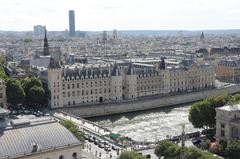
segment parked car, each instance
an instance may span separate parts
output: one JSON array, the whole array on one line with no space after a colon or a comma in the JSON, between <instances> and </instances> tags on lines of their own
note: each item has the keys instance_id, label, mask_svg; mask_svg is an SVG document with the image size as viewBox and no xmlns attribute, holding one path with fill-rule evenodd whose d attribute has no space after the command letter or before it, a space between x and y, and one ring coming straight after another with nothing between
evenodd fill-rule
<instances>
[{"instance_id":1,"label":"parked car","mask_svg":"<svg viewBox=\"0 0 240 159\"><path fill-rule=\"evenodd\" d=\"M95 141L94 139L94 144L97 145L101 144L100 143L98 139L96 139Z\"/></svg>"},{"instance_id":2,"label":"parked car","mask_svg":"<svg viewBox=\"0 0 240 159\"><path fill-rule=\"evenodd\" d=\"M105 147L104 150L108 152L112 151L111 150L111 148L109 147Z\"/></svg>"},{"instance_id":3,"label":"parked car","mask_svg":"<svg viewBox=\"0 0 240 159\"><path fill-rule=\"evenodd\" d=\"M88 140L90 142L94 142L93 138L90 137Z\"/></svg>"},{"instance_id":4,"label":"parked car","mask_svg":"<svg viewBox=\"0 0 240 159\"><path fill-rule=\"evenodd\" d=\"M104 148L104 144L99 144L98 147L100 148Z\"/></svg>"},{"instance_id":5,"label":"parked car","mask_svg":"<svg viewBox=\"0 0 240 159\"><path fill-rule=\"evenodd\" d=\"M113 150L117 150L117 146L116 148L113 144L112 149Z\"/></svg>"}]
</instances>

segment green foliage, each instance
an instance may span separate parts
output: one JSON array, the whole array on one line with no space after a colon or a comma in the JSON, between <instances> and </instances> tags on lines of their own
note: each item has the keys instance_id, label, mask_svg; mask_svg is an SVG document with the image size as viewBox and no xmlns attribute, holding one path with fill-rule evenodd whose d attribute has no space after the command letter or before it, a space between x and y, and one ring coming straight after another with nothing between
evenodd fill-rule
<instances>
[{"instance_id":1,"label":"green foliage","mask_svg":"<svg viewBox=\"0 0 240 159\"><path fill-rule=\"evenodd\" d=\"M32 39L28 38L23 40L25 41L23 42L27 43L32 42Z\"/></svg>"},{"instance_id":2,"label":"green foliage","mask_svg":"<svg viewBox=\"0 0 240 159\"><path fill-rule=\"evenodd\" d=\"M0 67L0 79L7 80L8 78L8 76L7 76L3 67Z\"/></svg>"},{"instance_id":3,"label":"green foliage","mask_svg":"<svg viewBox=\"0 0 240 159\"><path fill-rule=\"evenodd\" d=\"M5 55L1 54L0 57L0 63L1 65L5 64L6 60Z\"/></svg>"},{"instance_id":4,"label":"green foliage","mask_svg":"<svg viewBox=\"0 0 240 159\"><path fill-rule=\"evenodd\" d=\"M214 155L214 154L208 152L202 151L201 150L194 147L189 147L191 148L185 148L185 158L188 159L221 159L221 157L215 156Z\"/></svg>"},{"instance_id":5,"label":"green foliage","mask_svg":"<svg viewBox=\"0 0 240 159\"><path fill-rule=\"evenodd\" d=\"M226 156L226 154L227 142L223 140L222 139L219 143L219 147L218 154L222 156Z\"/></svg>"},{"instance_id":6,"label":"green foliage","mask_svg":"<svg viewBox=\"0 0 240 159\"><path fill-rule=\"evenodd\" d=\"M159 157L163 156L167 159L175 158L176 156L180 156L180 147L176 144L169 141L161 141L157 146L155 149L155 154Z\"/></svg>"},{"instance_id":7,"label":"green foliage","mask_svg":"<svg viewBox=\"0 0 240 159\"><path fill-rule=\"evenodd\" d=\"M26 95L25 101L25 105L30 106L28 107L33 107L43 106L47 101L45 91L42 84L40 80L35 77L30 77L32 78L26 78L22 80L21 81L24 91Z\"/></svg>"},{"instance_id":8,"label":"green foliage","mask_svg":"<svg viewBox=\"0 0 240 159\"><path fill-rule=\"evenodd\" d=\"M42 87L42 84L40 80L35 77L30 77L32 78L26 78L20 82L22 82L22 85L26 93L27 94L30 89L31 88L35 86Z\"/></svg>"},{"instance_id":9,"label":"green foliage","mask_svg":"<svg viewBox=\"0 0 240 159\"><path fill-rule=\"evenodd\" d=\"M145 157L141 155L136 152L132 151L123 151L118 158L119 159L147 159Z\"/></svg>"},{"instance_id":10,"label":"green foliage","mask_svg":"<svg viewBox=\"0 0 240 159\"><path fill-rule=\"evenodd\" d=\"M29 93L28 96L25 97L28 97L28 103L32 103L31 104L36 106L43 105L44 103L45 92L43 88L35 85L36 86L34 86L31 88L30 89L28 93Z\"/></svg>"},{"instance_id":11,"label":"green foliage","mask_svg":"<svg viewBox=\"0 0 240 159\"><path fill-rule=\"evenodd\" d=\"M193 103L190 109L189 114L189 120L193 125L194 127L199 128L206 128L204 127L214 128L216 123L215 120L216 113L215 108L223 106L227 104L228 103L238 102L240 99L240 94L236 94L232 96L231 96L227 94L222 94L224 95L214 96L213 96L201 101Z\"/></svg>"},{"instance_id":12,"label":"green foliage","mask_svg":"<svg viewBox=\"0 0 240 159\"><path fill-rule=\"evenodd\" d=\"M227 156L231 159L239 159L240 155L240 140L235 140L233 141L232 141L227 145L226 150Z\"/></svg>"},{"instance_id":13,"label":"green foliage","mask_svg":"<svg viewBox=\"0 0 240 159\"><path fill-rule=\"evenodd\" d=\"M6 84L6 88L7 102L13 105L15 105L23 103L25 96L24 90L23 89L19 81L14 79L9 79Z\"/></svg>"},{"instance_id":14,"label":"green foliage","mask_svg":"<svg viewBox=\"0 0 240 159\"><path fill-rule=\"evenodd\" d=\"M60 120L60 122L59 123L65 127L79 139L77 140L84 141L84 133L79 131L78 127L71 121L69 120Z\"/></svg>"},{"instance_id":15,"label":"green foliage","mask_svg":"<svg viewBox=\"0 0 240 159\"><path fill-rule=\"evenodd\" d=\"M169 141L161 141L155 149L155 154L159 157L164 157L166 159L179 159L180 157L180 146L179 146L176 144ZM185 159L221 159L221 157L214 157L212 153L206 152L201 150L197 148L192 147L188 148L187 147L183 149L185 150L184 151Z\"/></svg>"},{"instance_id":16,"label":"green foliage","mask_svg":"<svg viewBox=\"0 0 240 159\"><path fill-rule=\"evenodd\" d=\"M190 109L189 116L189 121L195 126L193 127L202 128L205 126L207 126L211 127L215 122L215 117L216 111L214 114L215 109L211 104L211 102L205 100L193 104Z\"/></svg>"},{"instance_id":17,"label":"green foliage","mask_svg":"<svg viewBox=\"0 0 240 159\"><path fill-rule=\"evenodd\" d=\"M240 94L236 94L232 96L232 102L234 103L238 103L236 102L240 101Z\"/></svg>"}]
</instances>

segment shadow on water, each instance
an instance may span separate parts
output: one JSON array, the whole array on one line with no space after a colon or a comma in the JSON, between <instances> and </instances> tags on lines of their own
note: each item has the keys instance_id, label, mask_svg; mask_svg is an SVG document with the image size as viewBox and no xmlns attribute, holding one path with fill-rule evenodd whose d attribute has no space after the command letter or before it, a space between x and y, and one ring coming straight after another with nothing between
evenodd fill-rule
<instances>
[{"instance_id":1,"label":"shadow on water","mask_svg":"<svg viewBox=\"0 0 240 159\"><path fill-rule=\"evenodd\" d=\"M123 117L127 118L127 119L131 120L137 116L151 114L149 113L154 113L163 112L167 114L171 112L175 109L178 108L182 108L190 106L193 103L187 103L189 104L184 104L172 106L166 107L156 108L147 110L132 112L123 113L110 115L105 116L95 117L87 118L87 120L89 120L93 122L97 122L105 120L109 120L113 123L117 121Z\"/></svg>"}]
</instances>

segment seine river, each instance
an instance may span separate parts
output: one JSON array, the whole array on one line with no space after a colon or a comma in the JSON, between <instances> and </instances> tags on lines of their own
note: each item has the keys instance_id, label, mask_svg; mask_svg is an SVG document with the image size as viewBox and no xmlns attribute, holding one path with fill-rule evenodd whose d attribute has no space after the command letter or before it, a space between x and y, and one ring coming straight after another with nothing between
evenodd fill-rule
<instances>
[{"instance_id":1,"label":"seine river","mask_svg":"<svg viewBox=\"0 0 240 159\"><path fill-rule=\"evenodd\" d=\"M137 112L121 114L114 115L102 117L92 118L88 119L102 126L106 127L114 132L131 137L133 139L139 141L157 141L166 138L167 134L172 136L181 134L182 126L184 123L186 132L193 132L199 130L194 128L188 120L188 113L191 105L183 105L169 108L160 108L152 110L146 111Z\"/></svg>"}]
</instances>

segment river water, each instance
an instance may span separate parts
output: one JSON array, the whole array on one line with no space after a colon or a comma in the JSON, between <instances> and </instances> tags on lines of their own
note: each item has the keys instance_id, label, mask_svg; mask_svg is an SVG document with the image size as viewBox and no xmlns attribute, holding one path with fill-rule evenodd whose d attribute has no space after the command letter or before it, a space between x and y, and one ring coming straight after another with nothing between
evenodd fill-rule
<instances>
[{"instance_id":1,"label":"river water","mask_svg":"<svg viewBox=\"0 0 240 159\"><path fill-rule=\"evenodd\" d=\"M99 125L106 127L114 132L130 137L137 141L152 141L152 142L160 140L166 138L167 135L175 136L176 135L180 135L182 130L182 125L185 124L185 132L192 132L200 130L199 129L195 129L192 125L188 120L188 116L190 105L180 105L182 106L177 106L169 108L160 108L146 111L136 112L121 114L114 115L102 117L90 118L89 120L93 121Z\"/></svg>"}]
</instances>

